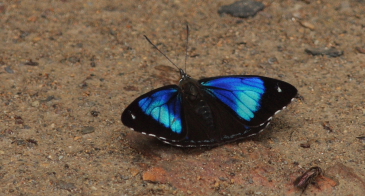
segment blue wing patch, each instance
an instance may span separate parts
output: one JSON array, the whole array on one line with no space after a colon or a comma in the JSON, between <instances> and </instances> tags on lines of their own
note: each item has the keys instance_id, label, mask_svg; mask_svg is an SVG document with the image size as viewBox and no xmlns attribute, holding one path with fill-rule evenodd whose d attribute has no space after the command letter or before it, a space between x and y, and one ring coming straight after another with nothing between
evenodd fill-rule
<instances>
[{"instance_id":1,"label":"blue wing patch","mask_svg":"<svg viewBox=\"0 0 365 196\"><path fill-rule=\"evenodd\" d=\"M217 98L232 109L234 111L242 118L247 121L249 121L255 117L255 113L261 108L261 103L262 97L265 91L264 81L258 77L221 77L204 82L200 83L205 87L205 89L208 93Z\"/></svg>"},{"instance_id":2,"label":"blue wing patch","mask_svg":"<svg viewBox=\"0 0 365 196\"><path fill-rule=\"evenodd\" d=\"M138 103L143 112L147 115L151 116L155 120L159 122L164 126L171 129L174 132L178 134L182 133L182 117L181 119L182 111L182 103L181 98L178 94L178 89L167 89L165 90L161 90L156 92L151 95L140 100Z\"/></svg>"}]
</instances>

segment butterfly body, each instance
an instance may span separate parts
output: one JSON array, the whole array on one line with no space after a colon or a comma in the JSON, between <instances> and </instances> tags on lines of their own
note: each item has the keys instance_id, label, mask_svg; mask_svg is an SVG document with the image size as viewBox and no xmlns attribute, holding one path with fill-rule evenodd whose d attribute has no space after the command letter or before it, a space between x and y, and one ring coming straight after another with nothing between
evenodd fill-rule
<instances>
[{"instance_id":1,"label":"butterfly body","mask_svg":"<svg viewBox=\"0 0 365 196\"><path fill-rule=\"evenodd\" d=\"M123 124L141 133L155 137L166 143L176 146L186 147L209 146L218 145L254 135L262 131L270 122L273 116L285 107L297 95L297 90L294 86L282 81L266 77L241 75L215 77L196 80L192 78L180 68L181 79L179 85L169 85L151 91L139 97L130 104L123 112L121 118Z\"/></svg>"}]
</instances>

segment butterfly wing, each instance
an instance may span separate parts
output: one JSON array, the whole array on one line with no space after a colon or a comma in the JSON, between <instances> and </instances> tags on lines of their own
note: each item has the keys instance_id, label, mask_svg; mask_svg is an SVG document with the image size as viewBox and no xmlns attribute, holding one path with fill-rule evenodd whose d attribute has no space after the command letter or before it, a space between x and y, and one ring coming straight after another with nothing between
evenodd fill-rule
<instances>
[{"instance_id":1,"label":"butterfly wing","mask_svg":"<svg viewBox=\"0 0 365 196\"><path fill-rule=\"evenodd\" d=\"M185 139L177 141L163 141L176 146L190 147L203 146L214 146L255 135L262 131L270 122L273 115L285 107L294 97L297 93L296 88L285 82L275 79L257 76L228 76L222 77L207 78L197 81L193 79L186 79L181 85L183 92L183 98L184 118L187 132ZM192 94L197 96L190 98Z\"/></svg>"},{"instance_id":2,"label":"butterfly wing","mask_svg":"<svg viewBox=\"0 0 365 196\"><path fill-rule=\"evenodd\" d=\"M269 120L277 113L288 105L297 93L297 89L290 84L280 80L259 76L243 76L237 75L235 76L229 76L208 78L200 80L199 81L205 91L216 99L226 107L226 109L234 113L241 121L243 125L250 127L258 127Z\"/></svg>"},{"instance_id":3,"label":"butterfly wing","mask_svg":"<svg viewBox=\"0 0 365 196\"><path fill-rule=\"evenodd\" d=\"M179 86L174 85L170 85L168 86L162 87L149 92L139 97L135 100L126 108L122 114L121 119L124 125L144 134L156 137L163 140L174 141L178 141L185 138L186 132L183 124L184 120L181 94Z\"/></svg>"}]
</instances>

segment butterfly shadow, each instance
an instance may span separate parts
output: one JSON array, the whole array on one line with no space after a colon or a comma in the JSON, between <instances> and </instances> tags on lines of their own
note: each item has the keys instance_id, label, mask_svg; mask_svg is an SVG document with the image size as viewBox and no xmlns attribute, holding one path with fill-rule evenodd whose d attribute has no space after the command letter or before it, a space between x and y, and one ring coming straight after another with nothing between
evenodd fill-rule
<instances>
[{"instance_id":1,"label":"butterfly shadow","mask_svg":"<svg viewBox=\"0 0 365 196\"><path fill-rule=\"evenodd\" d=\"M221 147L229 143L224 143L217 145L213 146L188 148L172 146L168 144L162 142L156 138L148 136L142 135L136 132L128 132L126 135L126 139L130 147L148 158L158 160L168 157L174 156L196 156L211 150ZM290 126L290 124L286 118L287 117L281 117L276 119L260 134L245 138L242 138L230 143L229 145L238 145L241 143L251 141L260 143L267 144L269 140L275 140L280 139L274 133L286 131L290 129L295 129L295 127ZM290 132L288 132L287 134L289 139Z\"/></svg>"},{"instance_id":2,"label":"butterfly shadow","mask_svg":"<svg viewBox=\"0 0 365 196\"><path fill-rule=\"evenodd\" d=\"M156 159L160 159L163 157L169 156L190 155L195 156L218 147L219 146L200 147L190 148L178 147L167 144L164 143L156 138L144 135L139 134L141 133L134 132L130 132L126 134L126 139L130 147L145 156L149 158Z\"/></svg>"},{"instance_id":3,"label":"butterfly shadow","mask_svg":"<svg viewBox=\"0 0 365 196\"><path fill-rule=\"evenodd\" d=\"M283 115L275 118L265 130L261 133L257 135L252 137L252 140L256 142L260 142L265 143L269 142L269 140L278 141L286 140L290 140L291 136L294 131L299 129L299 126L292 122L290 115Z\"/></svg>"}]
</instances>

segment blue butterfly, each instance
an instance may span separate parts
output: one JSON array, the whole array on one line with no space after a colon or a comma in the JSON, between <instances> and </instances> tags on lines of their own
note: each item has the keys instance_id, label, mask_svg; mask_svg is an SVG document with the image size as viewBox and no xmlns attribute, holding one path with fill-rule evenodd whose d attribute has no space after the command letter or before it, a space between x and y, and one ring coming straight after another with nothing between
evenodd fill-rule
<instances>
[{"instance_id":1,"label":"blue butterfly","mask_svg":"<svg viewBox=\"0 0 365 196\"><path fill-rule=\"evenodd\" d=\"M273 116L278 113L288 105L294 98L297 94L297 89L289 83L275 79L260 76L250 75L239 75L212 77L199 80L193 79L179 67L181 78L179 85L170 85L155 89L135 99L123 112L121 118L123 124L143 134L155 137L164 142L176 146L185 147L213 146L222 144L255 135L261 132L264 128L268 126ZM160 50L147 39L151 44L160 51Z\"/></svg>"}]
</instances>

